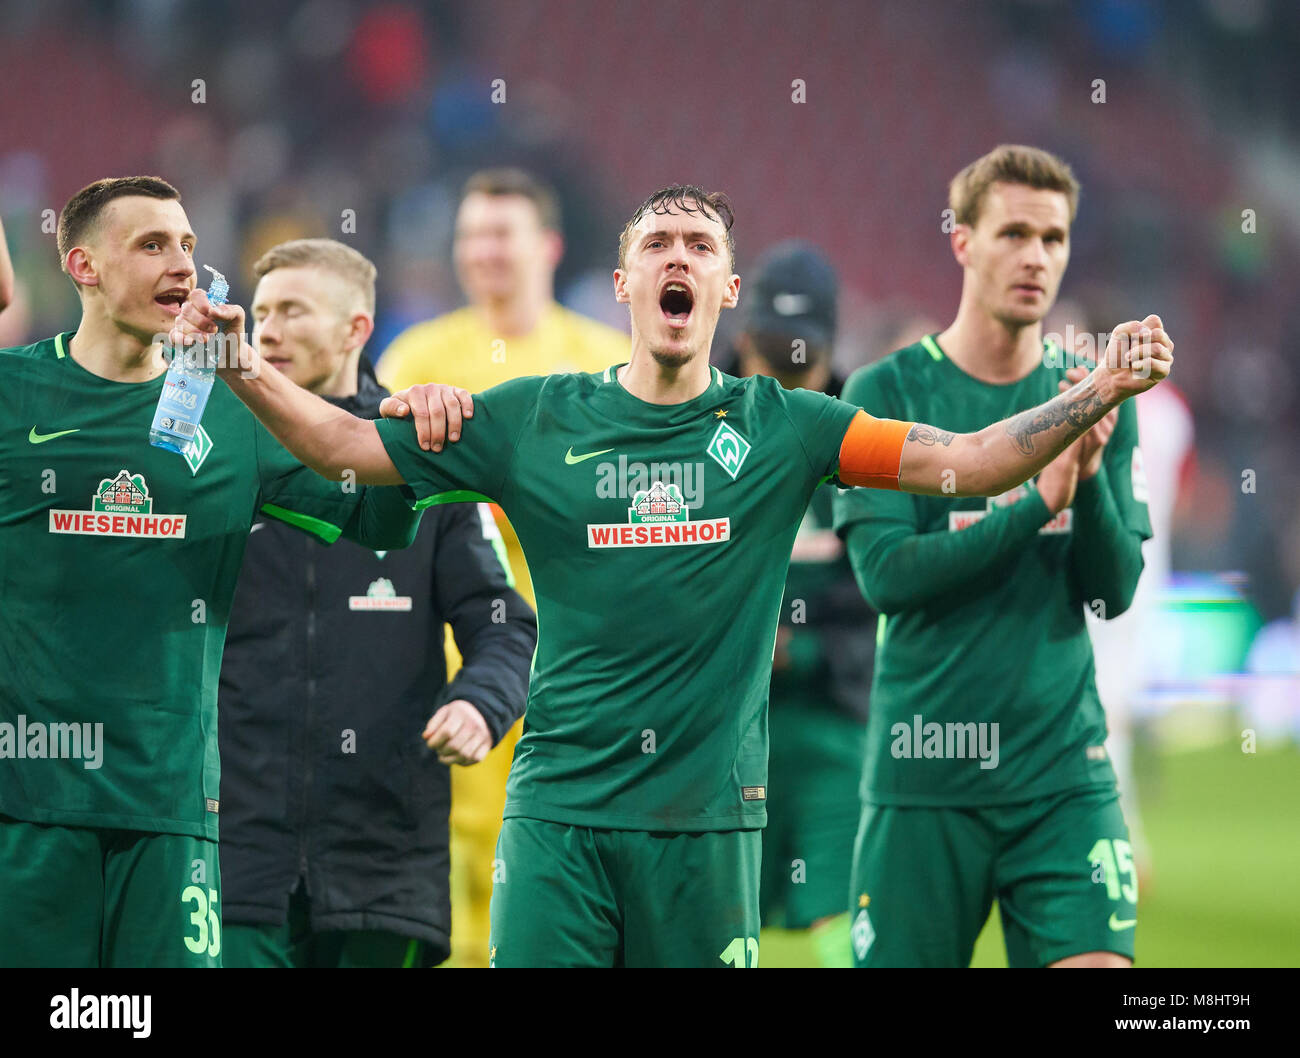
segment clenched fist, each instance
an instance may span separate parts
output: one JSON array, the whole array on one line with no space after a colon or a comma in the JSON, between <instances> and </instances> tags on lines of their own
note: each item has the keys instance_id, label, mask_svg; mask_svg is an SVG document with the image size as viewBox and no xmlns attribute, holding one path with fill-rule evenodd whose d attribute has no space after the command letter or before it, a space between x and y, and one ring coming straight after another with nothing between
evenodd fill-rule
<instances>
[{"instance_id":1,"label":"clenched fist","mask_svg":"<svg viewBox=\"0 0 1300 1058\"><path fill-rule=\"evenodd\" d=\"M1112 334L1103 359L1093 372L1099 392L1107 403L1116 403L1149 389L1168 377L1172 368L1174 343L1164 329L1159 316L1152 314L1140 322L1132 321L1119 325Z\"/></svg>"},{"instance_id":2,"label":"clenched fist","mask_svg":"<svg viewBox=\"0 0 1300 1058\"><path fill-rule=\"evenodd\" d=\"M470 765L483 760L492 745L491 733L483 716L473 704L464 700L454 700L441 707L430 719L422 736L429 748L437 751L440 763Z\"/></svg>"}]
</instances>

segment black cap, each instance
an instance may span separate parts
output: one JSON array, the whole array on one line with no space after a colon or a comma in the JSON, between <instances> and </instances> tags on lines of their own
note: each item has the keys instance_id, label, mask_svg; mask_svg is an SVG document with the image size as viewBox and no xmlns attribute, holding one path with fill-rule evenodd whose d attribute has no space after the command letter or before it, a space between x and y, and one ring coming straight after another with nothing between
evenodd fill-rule
<instances>
[{"instance_id":1,"label":"black cap","mask_svg":"<svg viewBox=\"0 0 1300 1058\"><path fill-rule=\"evenodd\" d=\"M821 251L807 242L792 240L770 247L759 259L747 290L742 288L742 304L747 306L744 329L751 334L765 333L803 339L808 345L827 346L833 342L836 328L838 281L833 267Z\"/></svg>"}]
</instances>

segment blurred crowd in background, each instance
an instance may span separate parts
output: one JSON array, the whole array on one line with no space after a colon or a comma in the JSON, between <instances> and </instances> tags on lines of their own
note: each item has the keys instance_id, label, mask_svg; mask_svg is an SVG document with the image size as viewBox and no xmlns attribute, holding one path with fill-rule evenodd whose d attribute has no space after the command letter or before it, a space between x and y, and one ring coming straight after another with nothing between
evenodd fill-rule
<instances>
[{"instance_id":1,"label":"blurred crowd in background","mask_svg":"<svg viewBox=\"0 0 1300 1058\"><path fill-rule=\"evenodd\" d=\"M18 303L0 317L0 346L28 342L74 325L77 297L58 267L52 220L71 193L98 177L152 172L179 186L199 240L197 259L223 270L244 302L253 289L252 263L272 244L302 235L339 237L377 262L379 300L373 358L404 328L462 304L449 253L456 203L465 176L482 166L523 165L561 193L566 251L557 279L559 301L626 330L626 310L611 297L619 229L638 203L657 187L680 180L727 191L735 203L738 273L775 241L798 236L826 249L843 280L837 365L846 372L950 322L961 286L944 227L948 180L964 165L1002 141L1035 144L1065 157L1083 185L1069 271L1047 330L1094 332L1158 311L1178 342L1175 382L1195 416L1195 451L1175 508L1167 649L1186 661L1181 676L1202 679L1252 668L1283 677L1275 693L1294 705L1300 640L1300 297L1300 64L1300 7L1289 0L1001 0L985 3L737 0L518 4L505 0L231 0L216 6L169 0L0 0L0 65L24 94L0 100L0 205L19 281ZM714 354L723 359L735 323L724 314Z\"/></svg>"}]
</instances>

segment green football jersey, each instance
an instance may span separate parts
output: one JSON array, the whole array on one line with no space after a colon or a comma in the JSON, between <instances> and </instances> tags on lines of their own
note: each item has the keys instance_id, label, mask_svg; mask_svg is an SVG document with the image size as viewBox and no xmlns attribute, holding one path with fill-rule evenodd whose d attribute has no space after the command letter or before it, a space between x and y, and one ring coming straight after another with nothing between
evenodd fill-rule
<instances>
[{"instance_id":1,"label":"green football jersey","mask_svg":"<svg viewBox=\"0 0 1300 1058\"><path fill-rule=\"evenodd\" d=\"M1023 801L1067 789L1116 781L1104 748L1107 727L1095 683L1093 656L1084 616L1086 600L1071 569L1075 509L1069 507L1052 518L1031 484L994 498L962 498L870 490L843 491L835 499L835 524L842 537L866 522L873 549L924 534L960 533L987 516L1011 517L1005 508L1026 501L1040 514L1022 526L1010 557L966 579L941 597L887 611L878 643L862 787L863 799L879 804L965 806ZM1056 397L1066 367L1045 362L1017 383L994 386L962 372L930 336L854 373L845 387L844 398L875 415L924 422L950 432L972 432ZM1103 456L1103 473L1123 525L1144 539L1151 537L1134 407L1131 401L1120 406L1117 424Z\"/></svg>"},{"instance_id":2,"label":"green football jersey","mask_svg":"<svg viewBox=\"0 0 1300 1058\"><path fill-rule=\"evenodd\" d=\"M505 817L527 817L572 825L648 831L699 831L758 828L766 824L767 702L779 607L794 537L816 485L836 470L841 442L857 409L820 393L785 390L771 378L735 379L713 369L709 387L697 399L674 405L647 404L625 391L612 367L601 374L569 374L515 379L475 396L475 413L458 442L435 454L419 449L412 424L402 419L377 423L381 438L399 471L425 504L474 492L500 503L519 534L536 591L539 635L524 726L508 781Z\"/></svg>"},{"instance_id":3,"label":"green football jersey","mask_svg":"<svg viewBox=\"0 0 1300 1058\"><path fill-rule=\"evenodd\" d=\"M350 488L317 476L283 449L223 383L214 385L191 458L151 446L147 438L164 377L137 384L96 377L67 354L68 333L19 349L0 350L6 397L0 409L0 701L0 814L33 822L184 834L215 839L218 833L219 779L216 708L219 670L231 600L250 528L259 509L331 541L342 534L378 548L404 546L419 523L406 490Z\"/></svg>"}]
</instances>

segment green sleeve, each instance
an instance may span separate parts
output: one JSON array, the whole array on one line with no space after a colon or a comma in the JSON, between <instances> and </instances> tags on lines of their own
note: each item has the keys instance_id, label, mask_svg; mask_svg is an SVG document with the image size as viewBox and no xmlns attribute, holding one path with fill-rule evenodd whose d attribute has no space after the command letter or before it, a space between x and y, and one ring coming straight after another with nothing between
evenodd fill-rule
<instances>
[{"instance_id":1,"label":"green sleeve","mask_svg":"<svg viewBox=\"0 0 1300 1058\"><path fill-rule=\"evenodd\" d=\"M1135 403L1130 400L1121 405L1114 432L1106 448L1100 471L1090 479L1079 483L1075 496L1071 556L1071 565L1082 600L1103 618L1117 617L1130 606L1144 565L1141 544L1152 535L1146 498L1146 484L1139 445Z\"/></svg>"},{"instance_id":2,"label":"green sleeve","mask_svg":"<svg viewBox=\"0 0 1300 1058\"><path fill-rule=\"evenodd\" d=\"M786 411L808 464L813 486L833 475L838 468L839 454L845 435L859 408L837 398L813 390L795 389L782 392Z\"/></svg>"},{"instance_id":3,"label":"green sleeve","mask_svg":"<svg viewBox=\"0 0 1300 1058\"><path fill-rule=\"evenodd\" d=\"M1018 558L1022 548L1052 516L1035 488L1028 495L1010 506L993 508L980 520L960 531L919 532L913 499L909 494L884 490L857 489L852 508L844 503L848 496L837 497L835 525L843 540L856 579L866 599L884 614L920 607L961 588L966 582Z\"/></svg>"},{"instance_id":4,"label":"green sleeve","mask_svg":"<svg viewBox=\"0 0 1300 1058\"><path fill-rule=\"evenodd\" d=\"M1151 538L1152 532L1148 507L1148 488L1143 466L1139 438L1136 402L1131 398L1120 405L1116 425L1103 457L1103 466L1110 481L1112 497L1121 522L1144 540Z\"/></svg>"},{"instance_id":5,"label":"green sleeve","mask_svg":"<svg viewBox=\"0 0 1300 1058\"><path fill-rule=\"evenodd\" d=\"M526 425L533 421L547 377L531 376L512 380L474 395L474 417L465 421L460 440L443 446L442 452L424 451L419 445L414 424L410 419L380 419L376 424L380 439L402 478L415 494L420 509L433 504L469 500L485 500L503 504L515 451Z\"/></svg>"},{"instance_id":6,"label":"green sleeve","mask_svg":"<svg viewBox=\"0 0 1300 1058\"><path fill-rule=\"evenodd\" d=\"M342 536L375 550L392 550L407 547L414 539L421 519L404 488L365 486L346 481L330 481L299 462L258 422L254 422L254 447L259 475L261 512L315 535L326 543L332 543Z\"/></svg>"},{"instance_id":7,"label":"green sleeve","mask_svg":"<svg viewBox=\"0 0 1300 1058\"><path fill-rule=\"evenodd\" d=\"M968 581L1016 559L1022 547L1052 515L1036 489L1031 487L1019 502L990 510L983 518L961 531L922 532L921 497L898 491L863 488L839 491L833 506L833 525L845 542L847 554L857 582L867 600L883 613L893 613L927 604L963 586ZM875 416L905 420L915 419L890 358L853 373L844 389L845 400Z\"/></svg>"}]
</instances>

